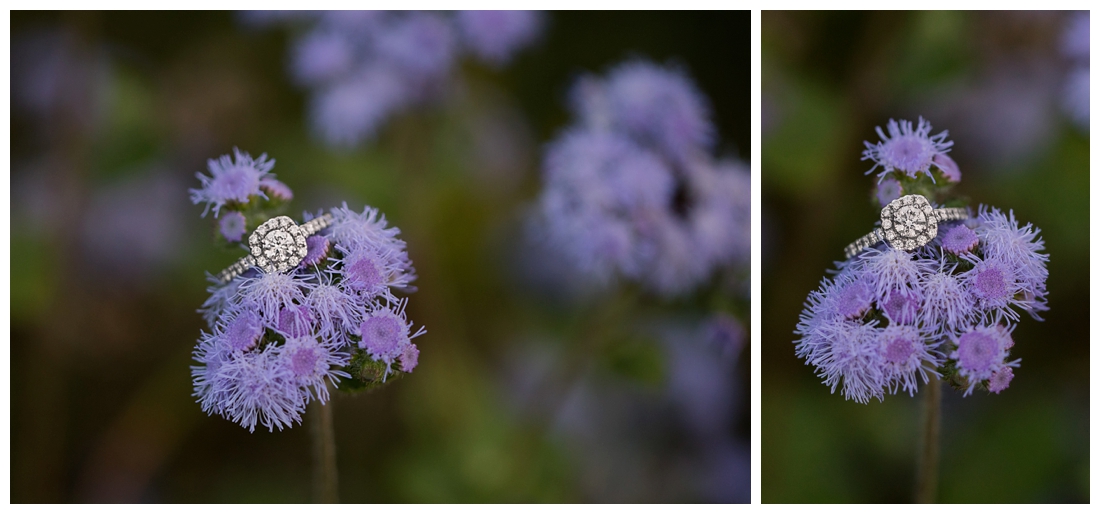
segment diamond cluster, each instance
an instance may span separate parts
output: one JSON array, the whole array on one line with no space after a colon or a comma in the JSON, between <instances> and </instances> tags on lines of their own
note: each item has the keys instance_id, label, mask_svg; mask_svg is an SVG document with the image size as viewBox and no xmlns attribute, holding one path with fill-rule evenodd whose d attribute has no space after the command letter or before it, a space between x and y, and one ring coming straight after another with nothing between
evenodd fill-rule
<instances>
[{"instance_id":1,"label":"diamond cluster","mask_svg":"<svg viewBox=\"0 0 1100 514\"><path fill-rule=\"evenodd\" d=\"M881 229L887 244L896 249L911 251L923 246L932 240L937 234L938 227L937 220L932 208L927 199L920 195L906 195L891 202L881 210Z\"/></svg>"},{"instance_id":2,"label":"diamond cluster","mask_svg":"<svg viewBox=\"0 0 1100 514\"><path fill-rule=\"evenodd\" d=\"M267 273L284 272L298 265L307 254L306 235L301 228L290 218L286 216L279 216L270 219L259 226L249 237L250 252L255 264Z\"/></svg>"}]
</instances>

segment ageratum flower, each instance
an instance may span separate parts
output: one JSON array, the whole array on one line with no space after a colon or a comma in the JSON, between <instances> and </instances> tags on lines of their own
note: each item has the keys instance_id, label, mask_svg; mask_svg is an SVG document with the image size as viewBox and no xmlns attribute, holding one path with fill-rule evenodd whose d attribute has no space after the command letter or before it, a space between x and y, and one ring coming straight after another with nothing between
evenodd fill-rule
<instances>
[{"instance_id":1,"label":"ageratum flower","mask_svg":"<svg viewBox=\"0 0 1100 514\"><path fill-rule=\"evenodd\" d=\"M302 414L310 401L329 401L329 388L363 388L378 384L397 374L410 373L418 366L419 350L411 340L426 333L422 327L414 333L404 311L408 300L397 295L412 290L410 283L416 278L404 242L397 238L400 230L390 226L377 210L367 207L359 213L344 206L332 209L333 224L307 239L307 256L298 267L283 273L266 273L256 267L224 284L211 279L210 296L201 309L210 329L200 337L193 356L198 364L192 367L194 393L205 413L221 415L253 431L257 425L278 430L300 423ZM227 219L239 224L262 213L260 195L249 195L243 200L218 206L224 211L218 224L224 227ZM294 196L281 182L263 204L284 201ZM320 215L305 213L304 222Z\"/></svg>"},{"instance_id":2,"label":"ageratum flower","mask_svg":"<svg viewBox=\"0 0 1100 514\"><path fill-rule=\"evenodd\" d=\"M705 101L683 73L639 60L615 67L606 78L590 76L581 78L573 88L572 100L578 123L566 129L548 145L543 162L544 188L539 201L532 235L565 259L577 280L604 287L618 280L636 281L660 296L673 297L690 292L713 275L716 270L747 262L749 233L749 182L747 168L730 161L718 161L709 155L714 133Z\"/></svg>"},{"instance_id":3,"label":"ageratum flower","mask_svg":"<svg viewBox=\"0 0 1100 514\"><path fill-rule=\"evenodd\" d=\"M939 165L935 160L938 155L946 154L954 143L946 140L947 130L935 135L930 135L932 128L929 122L920 117L915 131L911 121L901 120L900 122L890 119L887 125L888 136L880 127L875 127L881 141L875 144L866 141L862 159L874 161L874 165L867 173L872 173L881 166L882 170L878 175L881 179L893 172L898 172L910 178L915 178L922 173L935 180L930 168L934 164ZM951 160L952 174L958 175L957 167Z\"/></svg>"},{"instance_id":4,"label":"ageratum flower","mask_svg":"<svg viewBox=\"0 0 1100 514\"><path fill-rule=\"evenodd\" d=\"M203 217L212 206L216 218L220 211L228 202L247 203L254 197L268 198L266 194L261 188L261 180L274 177L270 172L275 164L274 160L268 160L267 155L263 154L255 160L246 152L242 153L235 147L233 159L226 155L208 161L209 176L199 173L195 173L203 187L189 190L193 204L205 203Z\"/></svg>"},{"instance_id":5,"label":"ageratum flower","mask_svg":"<svg viewBox=\"0 0 1100 514\"><path fill-rule=\"evenodd\" d=\"M997 394L1007 389L1020 360L1010 360L1011 334L1023 311L1038 319L1038 313L1046 309L1047 256L1037 230L1029 223L1021 227L1012 212L981 206L977 216L968 220L940 223L936 239L912 253L881 246L867 250L838 264L836 276L824 279L818 289L810 293L796 328L795 354L817 370L817 374L832 391L840 390L846 398L863 403L902 391L913 395L921 382L927 383L933 376L944 378L968 395L980 387ZM923 119L917 133L903 125L891 125L892 136L927 137L927 124ZM948 184L940 183L936 191L946 191ZM901 180L898 194L906 194Z\"/></svg>"},{"instance_id":6,"label":"ageratum flower","mask_svg":"<svg viewBox=\"0 0 1100 514\"><path fill-rule=\"evenodd\" d=\"M302 26L301 35L291 44L290 73L296 83L309 90L308 115L313 133L331 146L350 147L371 140L390 119L409 108L434 103L445 97L460 59L467 53L494 66L502 65L520 49L535 41L542 26L541 17L536 13L521 11L462 11L455 13L388 11L330 11L289 17L249 15L246 19L278 22Z\"/></svg>"}]
</instances>

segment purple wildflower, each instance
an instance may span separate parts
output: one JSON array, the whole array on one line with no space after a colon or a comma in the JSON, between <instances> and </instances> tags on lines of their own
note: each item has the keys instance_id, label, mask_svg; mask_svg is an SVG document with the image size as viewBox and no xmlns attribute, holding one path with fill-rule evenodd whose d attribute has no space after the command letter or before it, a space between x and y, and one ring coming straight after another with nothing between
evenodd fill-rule
<instances>
[{"instance_id":1,"label":"purple wildflower","mask_svg":"<svg viewBox=\"0 0 1100 514\"><path fill-rule=\"evenodd\" d=\"M307 248L307 253L298 266L301 268L305 268L318 265L327 259L329 255L331 247L331 243L327 237L322 235L314 235L306 238Z\"/></svg>"},{"instance_id":2,"label":"purple wildflower","mask_svg":"<svg viewBox=\"0 0 1100 514\"><path fill-rule=\"evenodd\" d=\"M219 230L222 236L229 242L239 242L246 231L246 220L243 214L239 212L229 212L218 221Z\"/></svg>"},{"instance_id":3,"label":"purple wildflower","mask_svg":"<svg viewBox=\"0 0 1100 514\"><path fill-rule=\"evenodd\" d=\"M1010 366L1005 366L993 373L988 383L987 387L989 391L998 394L1007 388L1014 377L1015 376Z\"/></svg>"},{"instance_id":4,"label":"purple wildflower","mask_svg":"<svg viewBox=\"0 0 1100 514\"><path fill-rule=\"evenodd\" d=\"M365 207L362 213L357 213L347 207L346 203L341 207L332 209L333 223L329 230L332 240L349 251L353 251L363 248L381 249L386 248L396 251L404 251L405 243L395 237L401 233L397 227L387 227L387 222L384 216L376 209Z\"/></svg>"},{"instance_id":5,"label":"purple wildflower","mask_svg":"<svg viewBox=\"0 0 1100 514\"><path fill-rule=\"evenodd\" d=\"M499 66L509 61L517 50L530 44L538 37L543 21L540 13L533 11L510 10L506 11L467 10L456 13L455 19L461 34L463 42L478 58L492 65Z\"/></svg>"},{"instance_id":6,"label":"purple wildflower","mask_svg":"<svg viewBox=\"0 0 1100 514\"><path fill-rule=\"evenodd\" d=\"M868 403L871 398L883 399L886 377L884 373L883 357L878 344L878 330L871 324L863 324L851 322L833 322L824 324L818 329L821 333L825 346L818 359L810 363L818 368L818 374L833 393L839 385L846 399L852 400L862 403Z\"/></svg>"},{"instance_id":7,"label":"purple wildflower","mask_svg":"<svg viewBox=\"0 0 1100 514\"><path fill-rule=\"evenodd\" d=\"M294 382L289 369L279 365L281 348L270 345L259 353L244 353L235 355L222 364L214 381L213 388L220 389L224 400L220 414L252 431L258 423L272 431L277 427L281 430L301 421L301 415L305 409L305 398Z\"/></svg>"},{"instance_id":8,"label":"purple wildflower","mask_svg":"<svg viewBox=\"0 0 1100 514\"><path fill-rule=\"evenodd\" d=\"M644 144L650 144L675 159L686 161L693 153L709 149L713 144L715 131L710 118L710 110L705 99L686 75L678 70L662 67L643 61L632 61L618 66L609 73L606 82L606 91L612 124Z\"/></svg>"},{"instance_id":9,"label":"purple wildflower","mask_svg":"<svg viewBox=\"0 0 1100 514\"><path fill-rule=\"evenodd\" d=\"M960 255L973 252L978 246L979 242L979 238L976 232L964 224L959 224L947 230L939 229L945 233L941 236L941 246L943 250L956 255Z\"/></svg>"},{"instance_id":10,"label":"purple wildflower","mask_svg":"<svg viewBox=\"0 0 1100 514\"><path fill-rule=\"evenodd\" d=\"M258 312L267 323L276 322L279 311L284 307L295 304L300 304L304 299L303 289L307 284L302 276L277 273L260 273L257 277L243 278L239 287L242 303L255 305Z\"/></svg>"},{"instance_id":11,"label":"purple wildflower","mask_svg":"<svg viewBox=\"0 0 1100 514\"><path fill-rule=\"evenodd\" d=\"M883 249L873 248L861 254L852 265L858 267L866 273L873 286L876 299L884 299L888 293L894 290L910 291L917 287L921 276L927 273L932 267L931 261L919 258L914 254L905 251L887 247Z\"/></svg>"},{"instance_id":12,"label":"purple wildflower","mask_svg":"<svg viewBox=\"0 0 1100 514\"><path fill-rule=\"evenodd\" d=\"M410 335L411 323L406 322L404 310L405 303L401 302L396 308L382 307L373 312L362 323L360 327L361 339L358 346L367 351L374 360L384 362L388 365L401 358L403 366L410 371L415 368L419 353L408 351L408 346L415 346L410 340L427 332L422 328L414 334Z\"/></svg>"},{"instance_id":13,"label":"purple wildflower","mask_svg":"<svg viewBox=\"0 0 1100 514\"><path fill-rule=\"evenodd\" d=\"M928 339L916 327L901 325L892 325L877 333L887 387L895 394L899 388L913 396L917 388L917 373L925 383L929 383L929 374L939 376L935 369L942 364L942 355L934 350L938 343L928 344Z\"/></svg>"},{"instance_id":14,"label":"purple wildflower","mask_svg":"<svg viewBox=\"0 0 1100 514\"><path fill-rule=\"evenodd\" d=\"M242 352L254 348L265 330L260 317L253 309L242 309L233 320L226 325L223 337L230 350L236 352Z\"/></svg>"},{"instance_id":15,"label":"purple wildflower","mask_svg":"<svg viewBox=\"0 0 1100 514\"><path fill-rule=\"evenodd\" d=\"M841 287L835 294L836 308L837 312L841 317L854 320L862 317L871 307L874 297L874 293L868 280L862 276Z\"/></svg>"},{"instance_id":16,"label":"purple wildflower","mask_svg":"<svg viewBox=\"0 0 1100 514\"><path fill-rule=\"evenodd\" d=\"M946 141L947 130L935 135L930 135L932 127L928 121L920 118L915 131L911 122L906 120L896 121L892 119L887 123L888 137L880 127L875 127L881 141L873 145L865 141L866 149L863 153L863 160L872 160L875 164L867 173L871 173L881 166L884 170L878 174L881 179L891 172L898 171L911 178L916 178L918 173L924 173L933 179L930 167L936 155L947 153L954 142Z\"/></svg>"},{"instance_id":17,"label":"purple wildflower","mask_svg":"<svg viewBox=\"0 0 1100 514\"><path fill-rule=\"evenodd\" d=\"M330 30L314 30L304 36L295 44L291 54L291 73L299 84L309 86L327 83L346 74L355 66L356 54L355 46L346 33Z\"/></svg>"},{"instance_id":18,"label":"purple wildflower","mask_svg":"<svg viewBox=\"0 0 1100 514\"><path fill-rule=\"evenodd\" d=\"M260 188L267 194L269 198L287 202L293 199L293 192L289 186L282 182L272 177L266 177L260 180Z\"/></svg>"},{"instance_id":19,"label":"purple wildflower","mask_svg":"<svg viewBox=\"0 0 1100 514\"><path fill-rule=\"evenodd\" d=\"M311 336L289 337L280 353L280 365L288 371L292 381L313 397L324 403L329 399L329 392L325 382L326 378L336 386L339 381L339 377L349 377L347 373L341 371L337 368L347 364L347 354L337 353Z\"/></svg>"},{"instance_id":20,"label":"purple wildflower","mask_svg":"<svg viewBox=\"0 0 1100 514\"><path fill-rule=\"evenodd\" d=\"M333 146L350 147L374 137L381 126L398 110L404 107L409 101L408 92L400 79L386 67L377 65L367 70L316 92L309 102L311 126L320 139Z\"/></svg>"},{"instance_id":21,"label":"purple wildflower","mask_svg":"<svg viewBox=\"0 0 1100 514\"><path fill-rule=\"evenodd\" d=\"M360 317L361 303L357 298L345 292L341 287L332 284L330 280L321 279L318 284L312 285L304 303L314 315L319 326L318 335L325 341L333 341L338 338L342 338L342 334L358 326Z\"/></svg>"},{"instance_id":22,"label":"purple wildflower","mask_svg":"<svg viewBox=\"0 0 1100 514\"><path fill-rule=\"evenodd\" d=\"M888 319L894 324L907 325L911 325L915 323L923 301L923 294L922 289L918 288L911 291L907 291L900 289L894 289L889 292L883 300L879 302L879 306Z\"/></svg>"},{"instance_id":23,"label":"purple wildflower","mask_svg":"<svg viewBox=\"0 0 1100 514\"><path fill-rule=\"evenodd\" d=\"M376 43L380 58L404 72L405 86L414 88L419 91L431 87L449 74L455 55L456 48L454 30L443 17L435 13L423 12L411 12L389 24L380 27Z\"/></svg>"},{"instance_id":24,"label":"purple wildflower","mask_svg":"<svg viewBox=\"0 0 1100 514\"><path fill-rule=\"evenodd\" d=\"M934 155L933 162L945 176L950 183L957 183L961 181L961 172L957 164L954 160L944 153Z\"/></svg>"},{"instance_id":25,"label":"purple wildflower","mask_svg":"<svg viewBox=\"0 0 1100 514\"><path fill-rule=\"evenodd\" d=\"M900 197L902 193L902 188L900 182L893 178L885 178L877 183L876 188L876 197L882 207L884 207L894 200Z\"/></svg>"},{"instance_id":26,"label":"purple wildflower","mask_svg":"<svg viewBox=\"0 0 1100 514\"><path fill-rule=\"evenodd\" d=\"M988 257L984 260L979 260L975 257L969 255L964 257L975 265L972 269L960 275L972 295L980 308L993 313L992 319L998 321L1007 318L1014 321L1018 320L1018 314L1010 307L1014 305L1027 309L1026 305L1016 298L1021 289L1015 269L1000 259L993 257Z\"/></svg>"},{"instance_id":27,"label":"purple wildflower","mask_svg":"<svg viewBox=\"0 0 1100 514\"><path fill-rule=\"evenodd\" d=\"M1046 310L1046 280L1048 276L1047 263L1050 256L1040 253L1045 247L1038 230L1029 223L1021 228L1010 210L1007 216L999 209L982 207L979 211L977 232L982 242L980 247L987 259L992 258L1009 265L1020 283L1024 299L1022 307L1034 317L1038 318L1038 312Z\"/></svg>"},{"instance_id":28,"label":"purple wildflower","mask_svg":"<svg viewBox=\"0 0 1100 514\"><path fill-rule=\"evenodd\" d=\"M921 277L920 288L924 295L924 304L918 316L921 324L928 330L941 335L945 333L956 333L975 321L980 315L975 303L974 297L963 283L954 273L955 266L941 261L938 271L931 272Z\"/></svg>"},{"instance_id":29,"label":"purple wildflower","mask_svg":"<svg viewBox=\"0 0 1100 514\"><path fill-rule=\"evenodd\" d=\"M225 155L216 160L212 159L208 160L209 176L199 173L195 173L203 187L190 190L192 202L196 204L201 202L206 204L203 217L212 206L216 218L219 214L220 209L230 202L247 203L252 196L267 197L260 188L261 180L270 176L270 171L274 166L274 160L268 160L265 153L255 160L247 153L243 153L234 147L234 158Z\"/></svg>"},{"instance_id":30,"label":"purple wildflower","mask_svg":"<svg viewBox=\"0 0 1100 514\"><path fill-rule=\"evenodd\" d=\"M312 332L311 328L314 321L312 313L307 306L301 305L288 305L279 311L277 321L277 330L288 337L293 338L305 337Z\"/></svg>"},{"instance_id":31,"label":"purple wildflower","mask_svg":"<svg viewBox=\"0 0 1100 514\"><path fill-rule=\"evenodd\" d=\"M1010 333L1012 329L999 325L989 327L981 326L972 328L957 338L953 338L956 350L949 357L956 360L960 375L968 379L969 384L964 396L970 394L976 385L991 378L1006 366L1016 363L1005 363L1011 343Z\"/></svg>"}]
</instances>

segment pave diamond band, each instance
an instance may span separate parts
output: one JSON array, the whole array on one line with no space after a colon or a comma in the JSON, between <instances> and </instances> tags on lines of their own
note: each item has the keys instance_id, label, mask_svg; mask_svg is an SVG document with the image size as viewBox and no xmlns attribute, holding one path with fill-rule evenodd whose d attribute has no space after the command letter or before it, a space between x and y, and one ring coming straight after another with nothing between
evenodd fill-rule
<instances>
[{"instance_id":1,"label":"pave diamond band","mask_svg":"<svg viewBox=\"0 0 1100 514\"><path fill-rule=\"evenodd\" d=\"M307 254L306 238L328 227L332 221L332 214L325 214L300 225L287 216L279 216L268 220L259 226L248 238L249 254L219 273L216 277L220 283L226 283L253 267L258 267L266 273L281 273L296 267Z\"/></svg>"},{"instance_id":2,"label":"pave diamond band","mask_svg":"<svg viewBox=\"0 0 1100 514\"><path fill-rule=\"evenodd\" d=\"M939 222L962 220L969 218L969 212L964 208L932 208L927 199L920 195L906 195L891 202L881 210L880 227L844 248L846 258L851 258L866 249L880 242L884 242L890 247L906 251L912 251L925 245L937 236Z\"/></svg>"}]
</instances>

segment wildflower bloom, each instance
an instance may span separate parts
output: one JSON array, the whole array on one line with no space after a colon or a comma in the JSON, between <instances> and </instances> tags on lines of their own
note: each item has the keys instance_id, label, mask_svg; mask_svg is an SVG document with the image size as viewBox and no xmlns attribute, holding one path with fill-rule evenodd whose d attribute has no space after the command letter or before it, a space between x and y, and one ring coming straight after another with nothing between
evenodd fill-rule
<instances>
[{"instance_id":1,"label":"wildflower bloom","mask_svg":"<svg viewBox=\"0 0 1100 514\"><path fill-rule=\"evenodd\" d=\"M902 186L895 178L886 178L876 183L876 197L879 202L880 206L884 207L901 196Z\"/></svg>"},{"instance_id":2,"label":"wildflower bloom","mask_svg":"<svg viewBox=\"0 0 1100 514\"><path fill-rule=\"evenodd\" d=\"M410 291L415 274L397 228L389 226L377 210L351 211L346 205L331 210L334 224L307 238L307 254L302 266L285 273L268 273L253 268L223 284L211 277L210 297L201 308L211 332L203 332L196 346L192 371L194 394L205 412L222 416L254 431L257 425L270 429L283 429L299 422L307 404L314 400L325 402L329 400L329 387L359 389L378 386L388 376L412 372L418 365L419 349L410 341L426 332L422 328L410 335L412 324L405 318L406 299L398 299L397 293ZM245 200L224 204L218 226L238 217L252 219L265 213L260 209L289 200L294 195L284 183L267 183L268 198L252 194ZM363 321L399 319L389 347L381 335L386 331ZM305 213L305 221L321 215ZM361 343L365 334L370 345Z\"/></svg>"},{"instance_id":3,"label":"wildflower bloom","mask_svg":"<svg viewBox=\"0 0 1100 514\"><path fill-rule=\"evenodd\" d=\"M268 160L265 153L255 160L247 153L234 148L234 155L232 159L227 155L208 160L209 176L199 173L195 173L203 187L189 190L193 204L205 203L203 217L212 206L216 218L220 211L228 202L246 203L254 196L266 197L260 186L261 180L270 176L270 172L275 164L273 160Z\"/></svg>"},{"instance_id":4,"label":"wildflower bloom","mask_svg":"<svg viewBox=\"0 0 1100 514\"><path fill-rule=\"evenodd\" d=\"M943 250L955 255L960 255L972 252L978 247L979 239L975 232L964 224L959 224L946 230L946 233L942 236L941 243Z\"/></svg>"},{"instance_id":5,"label":"wildflower bloom","mask_svg":"<svg viewBox=\"0 0 1100 514\"><path fill-rule=\"evenodd\" d=\"M409 108L436 102L446 97L460 59L468 54L496 66L504 64L518 50L534 41L542 27L538 13L519 11L477 11L450 13L414 11L335 11L323 13L304 13L299 16L273 16L271 21L303 26L302 35L292 42L290 72L296 83L309 90L308 115L313 133L330 146L351 147L373 139L390 119Z\"/></svg>"},{"instance_id":6,"label":"wildflower bloom","mask_svg":"<svg viewBox=\"0 0 1100 514\"><path fill-rule=\"evenodd\" d=\"M865 141L866 149L863 153L863 160L872 160L875 164L867 173L873 172L880 167L884 170L879 173L880 179L890 173L897 171L910 178L916 178L918 174L923 173L932 178L930 168L936 156L948 152L953 143L947 140L947 130L935 135L930 135L932 127L928 121L920 117L915 131L912 122L905 120L897 121L890 119L887 125L888 136L880 127L875 127L881 141L873 145Z\"/></svg>"},{"instance_id":7,"label":"wildflower bloom","mask_svg":"<svg viewBox=\"0 0 1100 514\"><path fill-rule=\"evenodd\" d=\"M538 201L532 235L555 251L575 274L570 278L603 287L619 280L635 281L660 296L675 297L692 290L718 270L747 262L748 252L750 186L747 169L734 162L716 160L709 155L715 134L705 100L683 72L642 61L632 61L613 68L606 77L584 76L572 88L572 101L577 121L547 146L543 161L544 189Z\"/></svg>"},{"instance_id":8,"label":"wildflower bloom","mask_svg":"<svg viewBox=\"0 0 1100 514\"><path fill-rule=\"evenodd\" d=\"M825 279L808 296L796 327L795 355L817 369L817 374L834 393L839 387L845 398L864 403L900 391L914 394L921 381L926 383L934 376L941 376L968 395L979 387L998 394L1007 388L1020 361L1009 361L1009 352L1014 344L1010 335L1021 310L1038 319L1038 313L1046 309L1047 256L1038 230L1030 224L1020 225L1013 213L982 205L975 218L959 223L940 222L936 239L910 253L886 247L871 248L838 264L837 276ZM930 126L922 118L915 132L909 124L891 122L889 141L868 147L864 158L893 159L890 163L875 161L888 171L905 171L906 178L891 176L879 181L879 197L887 187L903 195L923 178L916 176L925 160L937 166L949 180L931 183L932 195L945 193L958 178L957 168L943 153L950 144L942 142L946 134L929 137Z\"/></svg>"},{"instance_id":9,"label":"wildflower bloom","mask_svg":"<svg viewBox=\"0 0 1100 514\"><path fill-rule=\"evenodd\" d=\"M240 242L246 230L246 221L244 215L238 212L230 212L220 218L218 225L220 234L229 242Z\"/></svg>"}]
</instances>

